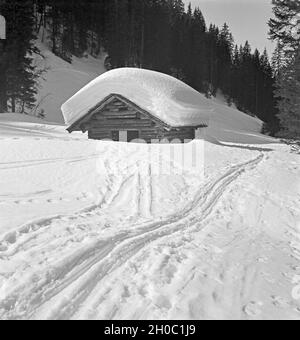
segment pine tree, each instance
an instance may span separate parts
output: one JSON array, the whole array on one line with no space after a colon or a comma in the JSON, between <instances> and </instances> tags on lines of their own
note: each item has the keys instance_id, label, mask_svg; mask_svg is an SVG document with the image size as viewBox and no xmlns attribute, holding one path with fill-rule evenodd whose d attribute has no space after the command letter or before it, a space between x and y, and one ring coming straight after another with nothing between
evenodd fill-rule
<instances>
[{"instance_id":1,"label":"pine tree","mask_svg":"<svg viewBox=\"0 0 300 340\"><path fill-rule=\"evenodd\" d=\"M33 64L33 53L39 53L38 49L34 46L34 41L36 37L34 31L35 26L34 9L34 4L33 0L11 0L2 2L0 10L7 19L7 41L4 54L2 56L3 62L6 66L4 74L5 88L5 97L2 104L5 107L8 102L12 112L25 112L26 109L30 109L34 106L37 90L36 83L38 75Z\"/></svg>"},{"instance_id":2,"label":"pine tree","mask_svg":"<svg viewBox=\"0 0 300 340\"><path fill-rule=\"evenodd\" d=\"M7 110L7 103L6 84L6 78L7 62L8 60L6 56L6 40L0 40L0 80L1 78L0 85L0 112L6 112Z\"/></svg>"},{"instance_id":3,"label":"pine tree","mask_svg":"<svg viewBox=\"0 0 300 340\"><path fill-rule=\"evenodd\" d=\"M274 6L273 11L275 15L275 18L270 19L269 23L270 31L269 33L272 40L279 42L284 48L287 54L292 53L296 51L299 45L300 29L300 4L299 0L271 0Z\"/></svg>"},{"instance_id":4,"label":"pine tree","mask_svg":"<svg viewBox=\"0 0 300 340\"><path fill-rule=\"evenodd\" d=\"M273 0L275 18L269 21L271 39L277 41L277 46L273 58L274 71L277 78L275 95L278 101L279 117L282 129L285 135L295 136L299 137L299 103L297 97L300 97L299 88L299 78L300 74L299 65L300 28L300 5L299 1L293 0Z\"/></svg>"},{"instance_id":5,"label":"pine tree","mask_svg":"<svg viewBox=\"0 0 300 340\"><path fill-rule=\"evenodd\" d=\"M287 66L278 81L278 88L276 92L276 96L280 99L278 106L280 112L278 116L283 130L280 134L287 137L300 138L300 46L293 61Z\"/></svg>"},{"instance_id":6,"label":"pine tree","mask_svg":"<svg viewBox=\"0 0 300 340\"><path fill-rule=\"evenodd\" d=\"M184 64L186 59L185 42L186 38L185 25L185 14L184 3L180 0L170 0L171 22L171 29L172 27L171 36L171 52L170 50L171 57L172 71L172 75L182 80L186 79L183 74L184 72Z\"/></svg>"},{"instance_id":7,"label":"pine tree","mask_svg":"<svg viewBox=\"0 0 300 340\"><path fill-rule=\"evenodd\" d=\"M272 57L272 67L274 74L276 77L278 76L285 65L285 57L284 53L283 48L280 42L277 42L277 44Z\"/></svg>"},{"instance_id":8,"label":"pine tree","mask_svg":"<svg viewBox=\"0 0 300 340\"><path fill-rule=\"evenodd\" d=\"M190 28L189 32L190 38L190 46L189 75L190 85L196 89L201 92L207 92L208 74L208 61L206 57L206 36L207 30L205 20L201 11L197 6L194 11Z\"/></svg>"},{"instance_id":9,"label":"pine tree","mask_svg":"<svg viewBox=\"0 0 300 340\"><path fill-rule=\"evenodd\" d=\"M171 16L170 7L167 1L155 0L147 0L145 4L145 35L144 39L145 43L144 52L144 64L147 68L166 73L171 73L171 54L172 44Z\"/></svg>"},{"instance_id":10,"label":"pine tree","mask_svg":"<svg viewBox=\"0 0 300 340\"><path fill-rule=\"evenodd\" d=\"M207 48L207 54L209 77L209 89L207 95L209 98L211 95L215 95L218 89L218 76L219 72L218 67L218 50L217 50L219 38L219 28L214 25L211 24L208 31L207 40L208 41Z\"/></svg>"},{"instance_id":11,"label":"pine tree","mask_svg":"<svg viewBox=\"0 0 300 340\"><path fill-rule=\"evenodd\" d=\"M219 35L218 48L218 69L223 71L219 75L218 83L218 87L222 88L223 92L227 95L227 99L230 104L232 98L231 89L232 83L231 79L232 73L232 63L234 43L233 37L230 31L229 26L225 23L222 28Z\"/></svg>"}]
</instances>

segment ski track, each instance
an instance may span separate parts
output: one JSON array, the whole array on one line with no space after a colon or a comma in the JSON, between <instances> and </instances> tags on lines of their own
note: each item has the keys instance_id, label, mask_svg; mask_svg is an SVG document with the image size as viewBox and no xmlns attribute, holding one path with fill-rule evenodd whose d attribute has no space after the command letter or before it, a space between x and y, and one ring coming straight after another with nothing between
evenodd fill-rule
<instances>
[{"instance_id":1,"label":"ski track","mask_svg":"<svg viewBox=\"0 0 300 340\"><path fill-rule=\"evenodd\" d=\"M76 157L67 159L63 158L50 159L40 160L20 161L18 162L0 163L0 170L9 170L21 168L32 167L43 165L53 164L61 162L64 163L68 163L72 164L72 163L90 160L100 158L98 157L102 154L90 154L92 155L81 157Z\"/></svg>"},{"instance_id":2,"label":"ski track","mask_svg":"<svg viewBox=\"0 0 300 340\"><path fill-rule=\"evenodd\" d=\"M57 216L40 220L23 226L16 232L8 234L0 244L0 258L7 260L11 260L23 252L33 240L37 248L43 247L38 241L44 232L71 224L97 224L97 218L104 215L104 210L114 204L120 195L128 194L130 188L127 184L137 175L137 203L138 217L143 216L145 220L142 224L138 218L131 231L122 231L116 235L105 239L101 238L82 247L61 261L61 263L45 272L36 270L34 274L35 280L30 277L30 283L26 282L16 288L6 296L0 300L0 318L7 319L29 319L34 317L40 308L72 285L77 286L71 290L70 297L59 304L50 315L48 319L71 319L102 280L116 270L147 246L157 240L193 226L201 228L201 224L211 213L222 195L231 183L235 181L241 174L254 168L265 158L262 152L256 159L231 167L229 171L218 179L207 184L198 191L192 200L186 205L184 209L156 222L149 222L148 218L152 216L153 193L151 169L150 165L146 177L140 173L136 174L137 164L128 167L119 178L112 174L109 180L113 185L104 196L100 203L75 214L67 216ZM61 248L68 240L68 234L62 241ZM81 242L86 232L83 227ZM48 247L52 240L47 240ZM30 252L34 251L31 245Z\"/></svg>"}]
</instances>

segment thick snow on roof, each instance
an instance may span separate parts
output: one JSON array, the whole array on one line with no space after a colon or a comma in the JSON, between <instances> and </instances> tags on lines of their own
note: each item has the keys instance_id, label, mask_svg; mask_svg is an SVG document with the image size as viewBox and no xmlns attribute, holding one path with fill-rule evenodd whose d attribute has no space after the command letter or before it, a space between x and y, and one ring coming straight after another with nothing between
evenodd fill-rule
<instances>
[{"instance_id":1,"label":"thick snow on roof","mask_svg":"<svg viewBox=\"0 0 300 340\"><path fill-rule=\"evenodd\" d=\"M133 68L120 68L105 73L100 76L87 85L65 103L62 107L63 114L66 124L70 125L72 124L87 114L89 110L93 108L109 95L113 93L122 95L153 115L170 125L175 127L180 126L195 126L203 124L208 124L210 113L213 110L211 102L203 95L184 83L170 76L153 71Z\"/></svg>"}]
</instances>

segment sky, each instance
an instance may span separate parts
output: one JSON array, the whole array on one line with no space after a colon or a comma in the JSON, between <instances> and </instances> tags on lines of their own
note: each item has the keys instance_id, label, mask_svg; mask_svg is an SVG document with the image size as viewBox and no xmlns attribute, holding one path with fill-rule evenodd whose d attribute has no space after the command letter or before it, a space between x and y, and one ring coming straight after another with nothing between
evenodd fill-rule
<instances>
[{"instance_id":1,"label":"sky","mask_svg":"<svg viewBox=\"0 0 300 340\"><path fill-rule=\"evenodd\" d=\"M273 16L271 0L183 0L187 5L190 1L193 7L199 6L203 13L208 27L211 22L221 27L226 22L229 26L237 44L244 44L247 39L251 45L253 50L257 47L262 53L265 47L266 47L270 56L273 53L275 45L268 38L268 28L267 21Z\"/></svg>"}]
</instances>

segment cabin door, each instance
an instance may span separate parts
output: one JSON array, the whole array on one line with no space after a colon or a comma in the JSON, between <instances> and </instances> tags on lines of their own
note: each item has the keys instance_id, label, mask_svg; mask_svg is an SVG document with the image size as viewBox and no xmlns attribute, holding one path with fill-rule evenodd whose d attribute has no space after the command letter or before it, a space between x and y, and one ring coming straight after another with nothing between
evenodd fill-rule
<instances>
[{"instance_id":1,"label":"cabin door","mask_svg":"<svg viewBox=\"0 0 300 340\"><path fill-rule=\"evenodd\" d=\"M139 131L127 131L127 142L130 142L134 140L139 139Z\"/></svg>"}]
</instances>

